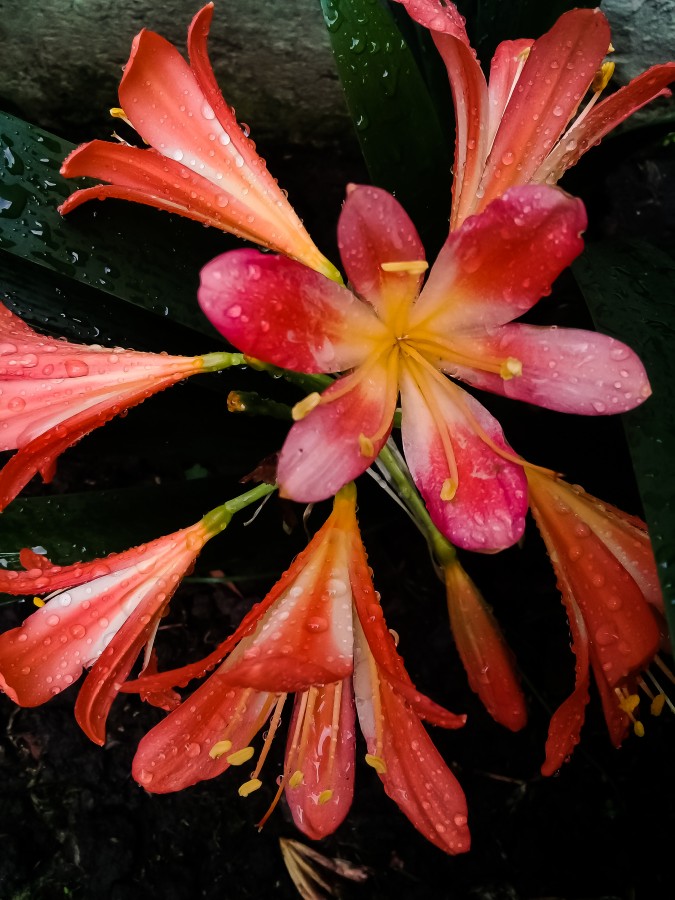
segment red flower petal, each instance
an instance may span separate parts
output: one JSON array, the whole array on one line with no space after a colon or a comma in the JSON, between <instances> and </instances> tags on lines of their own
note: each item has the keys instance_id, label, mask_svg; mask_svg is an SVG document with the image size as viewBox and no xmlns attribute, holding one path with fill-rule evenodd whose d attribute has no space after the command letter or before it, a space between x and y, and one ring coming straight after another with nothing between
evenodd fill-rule
<instances>
[{"instance_id":1,"label":"red flower petal","mask_svg":"<svg viewBox=\"0 0 675 900\"><path fill-rule=\"evenodd\" d=\"M498 423L481 404L449 381L443 386L426 374L416 372L414 378L406 366L402 371L401 387L402 403L402 433L405 456L416 484L435 524L454 544L463 548L489 552L510 546L520 538L524 530L527 501L526 483L522 467L499 456L477 431L476 426L496 446L510 453ZM452 499L443 499L442 494L450 493L453 486L457 490Z\"/></svg>"},{"instance_id":2,"label":"red flower petal","mask_svg":"<svg viewBox=\"0 0 675 900\"><path fill-rule=\"evenodd\" d=\"M251 250L243 249L229 252L215 258L202 269L198 295L200 306L213 325L240 351L283 367L306 372L337 372L357 366L373 351L386 332L371 309L344 287L292 260Z\"/></svg>"},{"instance_id":3,"label":"red flower petal","mask_svg":"<svg viewBox=\"0 0 675 900\"><path fill-rule=\"evenodd\" d=\"M523 314L550 291L552 282L584 248L580 235L587 223L584 205L555 188L528 185L510 190L505 196L495 201L481 214L468 219L458 231L450 234L411 313L409 329L412 338L423 331L429 340L445 339L451 347L455 333L468 332L472 337L476 330L498 326Z\"/></svg>"},{"instance_id":4,"label":"red flower petal","mask_svg":"<svg viewBox=\"0 0 675 900\"><path fill-rule=\"evenodd\" d=\"M497 47L491 62L488 87L489 99L489 122L487 140L488 149L492 146L497 131L500 125L506 107L515 86L516 78L522 68L527 53L534 42L529 39L502 41Z\"/></svg>"},{"instance_id":5,"label":"red flower petal","mask_svg":"<svg viewBox=\"0 0 675 900\"><path fill-rule=\"evenodd\" d=\"M303 503L326 499L367 469L376 457L389 436L398 395L397 362L396 353L390 353L389 359L366 363L328 388L321 396L321 402L304 418L292 427L284 444L278 462L277 475L281 495Z\"/></svg>"},{"instance_id":6,"label":"red flower petal","mask_svg":"<svg viewBox=\"0 0 675 900\"><path fill-rule=\"evenodd\" d=\"M347 190L347 197L338 222L338 243L345 272L355 291L374 306L380 316L389 311L391 318L397 309L410 304L418 294L423 274L407 271L387 271L382 268L381 263L425 261L425 252L414 225L399 203L388 192L374 187L350 185Z\"/></svg>"},{"instance_id":7,"label":"red flower petal","mask_svg":"<svg viewBox=\"0 0 675 900\"><path fill-rule=\"evenodd\" d=\"M589 415L608 415L627 411L643 403L652 393L645 369L638 356L624 344L605 335L583 330L513 324L502 326L489 336L481 336L466 342L466 351L479 359L517 359L522 365L522 375L505 380L497 374L455 365L451 360L440 362L443 369L452 375L485 390L562 412ZM461 352L462 340L456 346Z\"/></svg>"}]
</instances>

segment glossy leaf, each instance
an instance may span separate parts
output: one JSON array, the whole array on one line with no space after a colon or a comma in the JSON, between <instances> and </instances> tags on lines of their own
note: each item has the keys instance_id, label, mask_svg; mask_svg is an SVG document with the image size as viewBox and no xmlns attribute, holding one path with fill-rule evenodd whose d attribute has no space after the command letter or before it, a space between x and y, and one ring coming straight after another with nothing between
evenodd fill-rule
<instances>
[{"instance_id":1,"label":"glossy leaf","mask_svg":"<svg viewBox=\"0 0 675 900\"><path fill-rule=\"evenodd\" d=\"M368 0L320 0L329 33L339 75L363 154L373 183L394 193L413 220L427 247L437 248L447 234L450 203L452 123L450 109L444 110L442 122L412 52L389 9Z\"/></svg>"},{"instance_id":2,"label":"glossy leaf","mask_svg":"<svg viewBox=\"0 0 675 900\"><path fill-rule=\"evenodd\" d=\"M573 265L573 270L598 330L624 340L641 356L650 378L653 394L641 407L624 415L623 419L638 485L655 552L672 638L675 639L675 472L675 409L672 398L675 381L675 300L673 296L675 265L671 257L647 243L635 241L619 241L588 246L585 252Z\"/></svg>"}]
</instances>

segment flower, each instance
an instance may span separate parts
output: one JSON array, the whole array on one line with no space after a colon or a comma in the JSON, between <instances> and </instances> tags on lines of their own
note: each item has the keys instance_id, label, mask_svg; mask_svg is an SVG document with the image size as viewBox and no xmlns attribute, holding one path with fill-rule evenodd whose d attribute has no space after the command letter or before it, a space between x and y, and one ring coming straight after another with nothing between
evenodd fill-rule
<instances>
[{"instance_id":1,"label":"flower","mask_svg":"<svg viewBox=\"0 0 675 900\"><path fill-rule=\"evenodd\" d=\"M0 303L0 451L19 449L0 472L0 510L4 509L38 471L47 483L54 476L57 457L91 431L152 395L191 375L224 367L233 361L232 354L218 353L195 357L182 357L103 347L99 345L79 345L40 335Z\"/></svg>"},{"instance_id":2,"label":"flower","mask_svg":"<svg viewBox=\"0 0 675 900\"><path fill-rule=\"evenodd\" d=\"M304 503L326 498L371 465L389 436L400 387L402 410L402 437L407 462L435 525L456 545L473 550L496 550L513 544L522 535L527 507L525 479L519 459L510 452L498 423L481 404L445 377L446 373L481 388L565 412L589 414L620 412L641 403L651 391L641 362L625 345L594 332L508 324L550 291L550 284L583 248L579 232L587 225L583 205L555 188L532 186L515 188L449 236L420 293L425 253L412 222L395 199L382 189L351 185L337 226L343 264L354 292L291 260L250 250L231 251L214 259L202 269L199 302L207 317L228 340L246 354L290 370L325 373L351 371L321 394L312 394L294 408L295 423L285 441L277 467L281 494Z\"/></svg>"},{"instance_id":3,"label":"flower","mask_svg":"<svg viewBox=\"0 0 675 900\"><path fill-rule=\"evenodd\" d=\"M190 569L205 543L226 526L228 519L215 511L192 526L123 552L90 562L61 566L54 565L45 557L27 549L21 550L20 559L25 571L0 570L0 592L18 595L50 592L45 602L17 628L0 635L0 687L17 705L30 707L42 704L75 682L86 667L90 670L79 692L75 707L76 720L89 738L102 746L105 739L105 723L110 707L143 647L147 666L158 625L180 581Z\"/></svg>"},{"instance_id":4,"label":"flower","mask_svg":"<svg viewBox=\"0 0 675 900\"><path fill-rule=\"evenodd\" d=\"M420 718L451 728L461 727L466 719L443 710L415 689L397 652L373 586L355 515L356 490L350 484L337 495L330 517L264 600L250 611L234 634L205 660L182 669L128 683L123 689L156 691L183 684L229 656L192 695L149 732L141 742L133 763L134 778L149 791L161 793L179 790L253 758L252 738L270 721L258 763L238 792L245 796L261 787L261 770L278 727L288 692L296 692L280 789L284 791L297 826L310 837L319 838L334 831L346 815L352 800L354 772L354 694L359 722L367 744L366 760L378 774L388 794L423 835L449 854L469 849L466 802L461 788L430 740Z\"/></svg>"},{"instance_id":5,"label":"flower","mask_svg":"<svg viewBox=\"0 0 675 900\"><path fill-rule=\"evenodd\" d=\"M90 199L118 198L136 201L188 217L284 253L333 278L337 274L331 263L318 251L283 193L271 175L219 90L207 55L207 39L214 6L210 2L195 15L188 31L189 66L175 47L156 33L143 29L135 38L119 89L121 109L115 111L127 120L150 147L145 149L96 140L76 148L65 161L60 173L69 178L87 176L110 183L76 191L59 207L63 215Z\"/></svg>"},{"instance_id":6,"label":"flower","mask_svg":"<svg viewBox=\"0 0 675 900\"><path fill-rule=\"evenodd\" d=\"M529 183L555 183L592 146L633 113L658 96L670 96L666 86L675 79L675 62L654 66L596 105L597 100L612 76L614 64L602 61L611 48L609 24L600 9L573 9L560 17L550 31L537 40L504 41L495 50L488 84L465 30L465 21L450 0L399 0L413 19L429 30L447 68L455 106L456 134L451 225L453 229L512 187ZM590 89L593 97L577 117L578 106Z\"/></svg>"},{"instance_id":7,"label":"flower","mask_svg":"<svg viewBox=\"0 0 675 900\"><path fill-rule=\"evenodd\" d=\"M473 582L456 558L444 565L444 572L450 621L453 636L471 687L495 721L515 732L521 729L526 725L527 713L524 697L514 667L513 658L493 614Z\"/></svg>"},{"instance_id":8,"label":"flower","mask_svg":"<svg viewBox=\"0 0 675 900\"><path fill-rule=\"evenodd\" d=\"M662 641L663 619L663 601L648 533L643 522L599 500L553 476L543 474L527 467L531 508L551 559L568 616L576 662L576 680L574 692L558 709L551 720L542 773L553 774L567 758L579 740L592 670L599 693L612 744L617 747L623 742L632 721L637 734L645 733L642 723L636 720L635 712L639 703L638 686L652 698L652 711L658 714L666 698L658 683L656 697L641 677L656 657Z\"/></svg>"}]
</instances>

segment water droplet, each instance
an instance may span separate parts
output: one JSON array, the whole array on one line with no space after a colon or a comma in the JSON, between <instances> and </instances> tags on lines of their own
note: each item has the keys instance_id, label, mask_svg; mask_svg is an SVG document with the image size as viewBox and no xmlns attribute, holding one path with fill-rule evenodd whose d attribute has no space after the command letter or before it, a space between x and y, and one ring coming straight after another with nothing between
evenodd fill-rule
<instances>
[{"instance_id":1,"label":"water droplet","mask_svg":"<svg viewBox=\"0 0 675 900\"><path fill-rule=\"evenodd\" d=\"M240 317L242 310L241 306L238 304L231 306L227 311L227 315L231 318L236 318Z\"/></svg>"},{"instance_id":2,"label":"water droplet","mask_svg":"<svg viewBox=\"0 0 675 900\"><path fill-rule=\"evenodd\" d=\"M56 626L60 623L60 619L58 615L52 614L47 619L47 624L52 627Z\"/></svg>"},{"instance_id":3,"label":"water droplet","mask_svg":"<svg viewBox=\"0 0 675 900\"><path fill-rule=\"evenodd\" d=\"M186 745L186 752L189 758L195 758L199 756L201 752L201 748L200 743L192 742Z\"/></svg>"},{"instance_id":4,"label":"water droplet","mask_svg":"<svg viewBox=\"0 0 675 900\"><path fill-rule=\"evenodd\" d=\"M84 361L76 359L67 359L64 364L67 375L72 378L85 376L89 374L89 366Z\"/></svg>"},{"instance_id":5,"label":"water droplet","mask_svg":"<svg viewBox=\"0 0 675 900\"><path fill-rule=\"evenodd\" d=\"M320 633L325 632L328 628L328 620L323 617L316 616L308 619L305 626L307 630L313 633Z\"/></svg>"},{"instance_id":6,"label":"water droplet","mask_svg":"<svg viewBox=\"0 0 675 900\"><path fill-rule=\"evenodd\" d=\"M564 111L562 107L558 105L552 110L553 115L557 117L558 117L562 116Z\"/></svg>"}]
</instances>

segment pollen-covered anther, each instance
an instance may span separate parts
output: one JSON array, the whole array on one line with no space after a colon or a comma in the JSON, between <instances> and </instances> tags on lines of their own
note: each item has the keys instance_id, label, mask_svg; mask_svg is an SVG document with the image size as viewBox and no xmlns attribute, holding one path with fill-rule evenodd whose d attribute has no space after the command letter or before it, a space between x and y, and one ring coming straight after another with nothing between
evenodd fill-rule
<instances>
[{"instance_id":1,"label":"pollen-covered anther","mask_svg":"<svg viewBox=\"0 0 675 900\"><path fill-rule=\"evenodd\" d=\"M109 110L111 117L122 120L128 125L133 128L133 126L130 121L126 115L125 111L120 107L114 107Z\"/></svg>"},{"instance_id":2,"label":"pollen-covered anther","mask_svg":"<svg viewBox=\"0 0 675 900\"><path fill-rule=\"evenodd\" d=\"M650 713L654 716L659 716L663 710L666 703L666 697L664 693L658 693L651 702L650 707Z\"/></svg>"},{"instance_id":3,"label":"pollen-covered anther","mask_svg":"<svg viewBox=\"0 0 675 900\"><path fill-rule=\"evenodd\" d=\"M228 740L222 740L213 745L209 752L209 756L213 759L218 759L232 748L232 742Z\"/></svg>"},{"instance_id":4,"label":"pollen-covered anther","mask_svg":"<svg viewBox=\"0 0 675 900\"><path fill-rule=\"evenodd\" d=\"M424 260L413 260L409 261L396 261L384 262L380 264L381 269L386 272L404 272L408 274L420 274L428 269L428 263Z\"/></svg>"},{"instance_id":5,"label":"pollen-covered anther","mask_svg":"<svg viewBox=\"0 0 675 900\"><path fill-rule=\"evenodd\" d=\"M623 692L618 686L615 691L621 709L629 718L633 726L634 734L639 737L643 737L645 733L644 724L636 718L633 714L640 702L640 697L636 694L630 694L625 688Z\"/></svg>"},{"instance_id":6,"label":"pollen-covered anther","mask_svg":"<svg viewBox=\"0 0 675 900\"><path fill-rule=\"evenodd\" d=\"M518 377L522 376L522 363L518 358L509 357L500 365L500 377L504 380L509 380L514 377Z\"/></svg>"},{"instance_id":7,"label":"pollen-covered anther","mask_svg":"<svg viewBox=\"0 0 675 900\"><path fill-rule=\"evenodd\" d=\"M260 788L262 784L261 779L253 778L248 781L244 783L239 787L238 792L240 796L245 797L252 793Z\"/></svg>"},{"instance_id":8,"label":"pollen-covered anther","mask_svg":"<svg viewBox=\"0 0 675 900\"><path fill-rule=\"evenodd\" d=\"M615 63L608 61L602 63L600 69L595 74L592 83L592 90L597 93L603 92L613 75L615 68Z\"/></svg>"},{"instance_id":9,"label":"pollen-covered anther","mask_svg":"<svg viewBox=\"0 0 675 900\"><path fill-rule=\"evenodd\" d=\"M33 599L33 603L36 607L40 608L44 606L45 606L45 600L39 597L35 596Z\"/></svg>"},{"instance_id":10,"label":"pollen-covered anther","mask_svg":"<svg viewBox=\"0 0 675 900\"><path fill-rule=\"evenodd\" d=\"M248 746L232 753L226 759L228 764L236 766L241 765L251 759L254 754L254 749L252 746Z\"/></svg>"},{"instance_id":11,"label":"pollen-covered anther","mask_svg":"<svg viewBox=\"0 0 675 900\"><path fill-rule=\"evenodd\" d=\"M455 496L457 489L457 483L455 479L449 478L443 482L440 494L441 499L445 501L451 501Z\"/></svg>"},{"instance_id":12,"label":"pollen-covered anther","mask_svg":"<svg viewBox=\"0 0 675 900\"><path fill-rule=\"evenodd\" d=\"M368 437L365 434L361 433L358 439L359 443L359 447L361 454L365 457L370 457L374 456L375 451L373 441Z\"/></svg>"},{"instance_id":13,"label":"pollen-covered anther","mask_svg":"<svg viewBox=\"0 0 675 900\"><path fill-rule=\"evenodd\" d=\"M366 763L373 768L380 774L384 774L387 772L387 768L386 764L383 759L379 756L371 754L366 754L365 759Z\"/></svg>"},{"instance_id":14,"label":"pollen-covered anther","mask_svg":"<svg viewBox=\"0 0 675 900\"><path fill-rule=\"evenodd\" d=\"M321 401L321 395L317 392L313 392L297 403L296 403L292 409L292 417L294 421L299 421L305 418Z\"/></svg>"},{"instance_id":15,"label":"pollen-covered anther","mask_svg":"<svg viewBox=\"0 0 675 900\"><path fill-rule=\"evenodd\" d=\"M288 783L290 788L295 788L299 786L303 783L304 779L304 775L300 770L296 770L291 776Z\"/></svg>"},{"instance_id":16,"label":"pollen-covered anther","mask_svg":"<svg viewBox=\"0 0 675 900\"><path fill-rule=\"evenodd\" d=\"M317 800L317 805L323 805L331 800L333 796L333 791L328 789L321 792Z\"/></svg>"}]
</instances>

